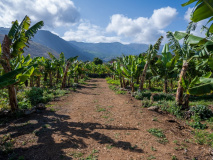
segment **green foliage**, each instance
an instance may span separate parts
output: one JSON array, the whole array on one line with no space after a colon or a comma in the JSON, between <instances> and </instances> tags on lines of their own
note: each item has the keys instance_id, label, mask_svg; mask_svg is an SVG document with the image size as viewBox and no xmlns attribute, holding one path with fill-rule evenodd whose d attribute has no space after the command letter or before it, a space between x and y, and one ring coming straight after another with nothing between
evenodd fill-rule
<instances>
[{"instance_id":1,"label":"green foliage","mask_svg":"<svg viewBox=\"0 0 213 160\"><path fill-rule=\"evenodd\" d=\"M162 131L162 130L156 128L152 128L146 131L148 131L148 132L155 136L159 138L165 138L166 137Z\"/></svg>"},{"instance_id":2,"label":"green foliage","mask_svg":"<svg viewBox=\"0 0 213 160\"><path fill-rule=\"evenodd\" d=\"M194 135L195 142L202 145L202 144L206 144L211 146L212 148L213 146L213 133L209 133L205 131L199 130L195 130Z\"/></svg>"},{"instance_id":3,"label":"green foliage","mask_svg":"<svg viewBox=\"0 0 213 160\"><path fill-rule=\"evenodd\" d=\"M116 90L116 94L122 94L123 95L127 93L127 91L118 90L117 92Z\"/></svg>"},{"instance_id":4,"label":"green foliage","mask_svg":"<svg viewBox=\"0 0 213 160\"><path fill-rule=\"evenodd\" d=\"M31 90L26 92L26 93L28 97L31 102L32 105L37 105L39 103L43 102L43 97L44 89L36 87L33 87Z\"/></svg>"},{"instance_id":5,"label":"green foliage","mask_svg":"<svg viewBox=\"0 0 213 160\"><path fill-rule=\"evenodd\" d=\"M200 121L197 121L193 122L189 122L188 125L196 129L202 129L202 130L207 128L206 124L202 124Z\"/></svg>"},{"instance_id":6,"label":"green foliage","mask_svg":"<svg viewBox=\"0 0 213 160\"><path fill-rule=\"evenodd\" d=\"M213 113L207 106L203 105L197 105L195 106L190 108L190 111L192 111L194 115L198 115L201 119L201 120L205 120L212 117L213 115Z\"/></svg>"},{"instance_id":7,"label":"green foliage","mask_svg":"<svg viewBox=\"0 0 213 160\"><path fill-rule=\"evenodd\" d=\"M109 88L114 91L117 91L119 89L117 87L113 85L109 85Z\"/></svg>"},{"instance_id":8,"label":"green foliage","mask_svg":"<svg viewBox=\"0 0 213 160\"><path fill-rule=\"evenodd\" d=\"M100 64L103 64L103 61L99 58L97 57L93 59L94 64L96 65Z\"/></svg>"},{"instance_id":9,"label":"green foliage","mask_svg":"<svg viewBox=\"0 0 213 160\"><path fill-rule=\"evenodd\" d=\"M145 92L137 91L135 97L136 99L143 100L144 97L145 99L145 97L149 99L150 99L151 95L151 92Z\"/></svg>"},{"instance_id":10,"label":"green foliage","mask_svg":"<svg viewBox=\"0 0 213 160\"><path fill-rule=\"evenodd\" d=\"M120 85L120 81L118 80L114 80L110 78L108 78L106 79L108 84L119 85Z\"/></svg>"},{"instance_id":11,"label":"green foliage","mask_svg":"<svg viewBox=\"0 0 213 160\"><path fill-rule=\"evenodd\" d=\"M144 97L142 101L142 107L150 107L152 104L152 102L146 97Z\"/></svg>"},{"instance_id":12,"label":"green foliage","mask_svg":"<svg viewBox=\"0 0 213 160\"><path fill-rule=\"evenodd\" d=\"M158 107L160 105L161 107L162 105L161 110L166 111L174 115L178 118L182 118L183 116L183 114L181 110L181 106L179 106L174 102L169 105L167 102L161 102L162 101L158 102ZM163 105L161 104L163 103Z\"/></svg>"}]
</instances>

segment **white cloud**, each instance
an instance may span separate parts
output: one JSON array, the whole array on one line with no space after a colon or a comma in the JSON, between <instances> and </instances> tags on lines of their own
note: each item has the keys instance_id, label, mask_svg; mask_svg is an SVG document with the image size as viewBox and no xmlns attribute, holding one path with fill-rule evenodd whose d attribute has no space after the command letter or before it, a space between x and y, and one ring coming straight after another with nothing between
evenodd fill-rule
<instances>
[{"instance_id":1,"label":"white cloud","mask_svg":"<svg viewBox=\"0 0 213 160\"><path fill-rule=\"evenodd\" d=\"M167 7L163 8L162 8L155 10L150 18L142 17L140 17L136 19L132 19L124 16L125 15L118 14L112 15L111 20L109 24L106 29L107 32L113 32L117 34L118 36L122 36L130 38L133 42L140 43L144 43L148 44L151 43L155 43L158 38L162 35L165 36L165 31L161 29L166 28L175 18L178 13L175 8Z\"/></svg>"},{"instance_id":2,"label":"white cloud","mask_svg":"<svg viewBox=\"0 0 213 160\"><path fill-rule=\"evenodd\" d=\"M167 7L166 8L162 8L155 10L154 11L153 15L152 15L150 20L154 23L155 27L160 28L158 29L162 29L168 26L176 16L178 14L176 9L175 8Z\"/></svg>"},{"instance_id":3,"label":"white cloud","mask_svg":"<svg viewBox=\"0 0 213 160\"><path fill-rule=\"evenodd\" d=\"M11 26L11 22L15 20L21 21L24 17L26 14L30 17L33 22L37 22L43 20L45 24L45 26L52 28L60 26L69 25L73 24L74 23L79 19L79 15L80 15L73 2L69 0L14 0L1 0L0 3L0 25L3 27L9 27Z\"/></svg>"},{"instance_id":4,"label":"white cloud","mask_svg":"<svg viewBox=\"0 0 213 160\"><path fill-rule=\"evenodd\" d=\"M208 20L201 20L203 21L199 21L197 24L197 26L195 30L196 31L191 31L192 34L197 36L204 37L205 37L205 32L201 32L201 30L202 26L206 25L207 21ZM184 16L184 18L188 23L192 20L190 20L191 14L193 10L193 9L189 7Z\"/></svg>"},{"instance_id":5,"label":"white cloud","mask_svg":"<svg viewBox=\"0 0 213 160\"><path fill-rule=\"evenodd\" d=\"M107 36L106 35L105 31L100 27L96 25L94 25L87 21L82 21L77 27L76 29L70 29L69 31L65 32L63 38L68 41L73 41L71 40L82 42L89 42L93 43L104 42L120 42L120 38L119 37Z\"/></svg>"}]
</instances>

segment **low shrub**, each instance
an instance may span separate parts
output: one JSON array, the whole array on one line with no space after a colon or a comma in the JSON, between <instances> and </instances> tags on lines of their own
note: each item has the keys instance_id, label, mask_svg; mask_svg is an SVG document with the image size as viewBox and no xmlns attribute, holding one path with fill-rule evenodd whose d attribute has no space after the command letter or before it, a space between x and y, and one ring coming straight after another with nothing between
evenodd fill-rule
<instances>
[{"instance_id":1,"label":"low shrub","mask_svg":"<svg viewBox=\"0 0 213 160\"><path fill-rule=\"evenodd\" d=\"M192 111L194 115L198 115L199 116L201 120L205 120L212 117L213 115L213 113L207 106L203 105L197 105L195 106L190 108L190 111Z\"/></svg>"}]
</instances>

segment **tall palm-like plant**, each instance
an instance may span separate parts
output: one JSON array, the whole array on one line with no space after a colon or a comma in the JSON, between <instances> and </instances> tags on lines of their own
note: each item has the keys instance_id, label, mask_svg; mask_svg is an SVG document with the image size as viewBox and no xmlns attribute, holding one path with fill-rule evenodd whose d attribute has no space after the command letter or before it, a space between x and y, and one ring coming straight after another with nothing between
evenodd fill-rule
<instances>
[{"instance_id":1,"label":"tall palm-like plant","mask_svg":"<svg viewBox=\"0 0 213 160\"><path fill-rule=\"evenodd\" d=\"M71 64L79 57L77 55L76 57L72 57L70 58L66 61L66 65L63 77L61 88L65 88L66 87L67 75L68 72Z\"/></svg>"},{"instance_id":2,"label":"tall palm-like plant","mask_svg":"<svg viewBox=\"0 0 213 160\"><path fill-rule=\"evenodd\" d=\"M209 19L208 23L213 21L213 0L189 0L189 1L183 4L182 5L182 6L186 6L192 3L196 2L195 7L195 8L192 13L191 18L192 21L194 22L198 22L202 20L206 19L210 18ZM213 25L212 23L209 29L210 32L213 33Z\"/></svg>"},{"instance_id":3,"label":"tall palm-like plant","mask_svg":"<svg viewBox=\"0 0 213 160\"><path fill-rule=\"evenodd\" d=\"M158 51L163 38L163 36L161 36L154 45L149 45L149 47L146 54L146 63L145 65L142 73L140 85L139 89L142 91L143 89L144 84L146 76L146 73L149 66L151 60L155 57L156 57Z\"/></svg>"},{"instance_id":4,"label":"tall palm-like plant","mask_svg":"<svg viewBox=\"0 0 213 160\"><path fill-rule=\"evenodd\" d=\"M158 60L156 63L157 67L157 73L160 77L164 79L164 92L167 93L168 91L168 80L171 75L172 75L172 71L174 67L176 62L177 62L177 58L172 56L172 55L169 51L169 45L167 44L165 44L163 49L162 51L162 55Z\"/></svg>"},{"instance_id":5,"label":"tall palm-like plant","mask_svg":"<svg viewBox=\"0 0 213 160\"><path fill-rule=\"evenodd\" d=\"M12 26L8 34L9 35L5 35L2 45L2 51L0 57L1 57L1 61L0 62L3 68L5 73L8 73L12 71L12 69L10 63L11 59L18 57L23 54L24 50L24 49L31 38L34 36L38 29L40 29L43 25L43 21L41 21L30 27L30 22L31 24L30 18L27 16L25 16L25 17L21 23L19 24L17 20L13 22ZM18 109L18 104L16 96L16 91L14 86L13 84L8 86L9 99L12 112Z\"/></svg>"}]
</instances>

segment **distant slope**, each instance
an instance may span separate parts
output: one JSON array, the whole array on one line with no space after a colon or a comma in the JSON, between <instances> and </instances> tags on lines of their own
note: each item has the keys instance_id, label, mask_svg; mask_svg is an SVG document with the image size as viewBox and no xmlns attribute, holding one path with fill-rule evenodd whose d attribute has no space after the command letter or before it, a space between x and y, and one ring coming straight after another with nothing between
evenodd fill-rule
<instances>
[{"instance_id":1,"label":"distant slope","mask_svg":"<svg viewBox=\"0 0 213 160\"><path fill-rule=\"evenodd\" d=\"M24 53L23 55L25 56L29 54L32 56L30 57L40 57L42 56L46 58L49 58L48 52L51 52L54 56L58 58L59 56L59 54L55 51L47 47L35 42L31 41L30 42L29 48L25 48ZM5 35L0 34L0 43L2 43L4 36Z\"/></svg>"},{"instance_id":2,"label":"distant slope","mask_svg":"<svg viewBox=\"0 0 213 160\"><path fill-rule=\"evenodd\" d=\"M87 43L72 41L68 41L72 44L77 46L83 50L83 51L88 52L92 54L97 57L101 58L105 60L109 60L118 56L121 56L122 54L127 55L131 54L136 55L140 54L140 53L144 52L148 49L148 45L144 44L131 44L125 45L117 42L113 43Z\"/></svg>"},{"instance_id":3,"label":"distant slope","mask_svg":"<svg viewBox=\"0 0 213 160\"><path fill-rule=\"evenodd\" d=\"M39 30L36 34L34 38L32 38L33 43L32 41L30 46L31 47L27 49L25 54L31 53L32 57L39 56L49 57L47 56L47 52L49 52L53 53L57 57L59 53L64 52L65 58L71 58L69 57L79 56L78 60L83 60L83 61L87 60L91 60L95 57L93 55L82 50L76 46L73 45L56 35L51 33L51 32L43 30ZM8 33L9 29L0 27L0 35L1 33L0 39L0 43L3 39L3 35Z\"/></svg>"},{"instance_id":4,"label":"distant slope","mask_svg":"<svg viewBox=\"0 0 213 160\"><path fill-rule=\"evenodd\" d=\"M63 52L64 52L66 58L74 57L75 56L79 56L79 58L77 59L84 60L91 60L95 57L91 54L86 52L81 50L81 49L76 46L72 44L71 44L63 39L56 35L51 33L51 32L43 30L39 30L36 34L34 38L32 40L35 42L39 43L52 49L58 52L58 53Z\"/></svg>"}]
</instances>

